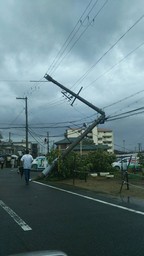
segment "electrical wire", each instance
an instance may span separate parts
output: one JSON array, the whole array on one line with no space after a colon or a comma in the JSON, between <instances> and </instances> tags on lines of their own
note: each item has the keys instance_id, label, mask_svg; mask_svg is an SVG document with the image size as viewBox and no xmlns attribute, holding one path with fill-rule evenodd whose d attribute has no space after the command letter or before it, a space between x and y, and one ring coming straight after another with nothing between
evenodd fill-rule
<instances>
[{"instance_id":1,"label":"electrical wire","mask_svg":"<svg viewBox=\"0 0 144 256\"><path fill-rule=\"evenodd\" d=\"M63 48L68 41L74 31L77 26L77 25L82 18L86 12L92 1L90 1L85 10L79 19L74 28L63 45L61 49L62 49L63 49ZM35 83L32 88L31 86L31 91L24 94L26 95L30 95L36 91L36 87ZM100 9L94 17L93 20L95 19L104 7L108 1L109 0L106 0L102 7ZM89 15L93 9L96 5L99 0L96 0L92 7L88 13L87 15ZM54 59L56 60L59 55L62 56L63 54L68 45L67 44L66 48L65 47L63 51L61 50L60 51L58 54L58 56ZM76 41L69 51L68 54L80 38L81 36L80 36ZM48 69L49 71L50 67L51 69L54 63L52 64L51 64L49 69ZM42 82L42 80L43 78L38 81L38 82ZM85 20L87 16L84 18L84 22ZM85 32L87 28L83 31ZM70 41L71 43L72 39L72 37ZM63 59L67 54L62 58ZM40 88L38 87L37 87L38 90ZM91 24L90 22L89 26ZM82 35L84 33L80 34ZM58 65L59 67L59 64Z\"/></svg>"},{"instance_id":2,"label":"electrical wire","mask_svg":"<svg viewBox=\"0 0 144 256\"><path fill-rule=\"evenodd\" d=\"M140 18L135 21L131 27L129 27L129 30L128 28L124 34L123 32L123 35L119 37L119 38L115 43L111 45L108 49L94 64L79 78L73 85L74 87L76 84L80 84L88 75L95 67L111 50L120 42L120 40L126 36L128 32L134 28L144 17L144 16L143 14Z\"/></svg>"},{"instance_id":3,"label":"electrical wire","mask_svg":"<svg viewBox=\"0 0 144 256\"><path fill-rule=\"evenodd\" d=\"M76 24L70 33L68 37L63 44L61 48L57 54L55 58L49 67L47 72L46 73L50 72L48 73L52 72L53 69L60 58L64 52L67 48L70 43L78 31L81 25L79 27L77 31L75 32L74 32L78 25L79 24L81 23L79 22L82 18L91 4L92 0L88 3L88 4L86 8L78 20ZM72 39L71 37L72 35ZM69 44L68 42L69 40ZM74 36L73 34L74 33Z\"/></svg>"},{"instance_id":4,"label":"electrical wire","mask_svg":"<svg viewBox=\"0 0 144 256\"><path fill-rule=\"evenodd\" d=\"M137 92L133 94L132 94L129 96L123 98L111 104L104 107L103 109L105 109L109 107L113 106L119 103L123 103L122 102L135 96L142 93L143 91L144 93L144 90L141 90Z\"/></svg>"},{"instance_id":5,"label":"electrical wire","mask_svg":"<svg viewBox=\"0 0 144 256\"><path fill-rule=\"evenodd\" d=\"M144 107L140 107L140 108L135 109L125 112L115 115L111 116L109 116L109 118L113 118L118 117L122 115L129 114L137 111L142 110L144 109Z\"/></svg>"},{"instance_id":6,"label":"electrical wire","mask_svg":"<svg viewBox=\"0 0 144 256\"><path fill-rule=\"evenodd\" d=\"M4 79L0 79L0 82L4 82L17 83L22 83L31 82L28 80L12 80Z\"/></svg>"},{"instance_id":7,"label":"electrical wire","mask_svg":"<svg viewBox=\"0 0 144 256\"><path fill-rule=\"evenodd\" d=\"M42 136L38 136L33 129L29 126L29 128L28 128L31 133L32 131L32 134L38 137L41 142L43 142L43 140Z\"/></svg>"},{"instance_id":8,"label":"electrical wire","mask_svg":"<svg viewBox=\"0 0 144 256\"><path fill-rule=\"evenodd\" d=\"M10 121L12 122L8 125L12 125L19 117L20 115L21 117L21 115L24 111L26 109L23 108L20 112L16 117L16 119L15 117L13 121Z\"/></svg>"},{"instance_id":9,"label":"electrical wire","mask_svg":"<svg viewBox=\"0 0 144 256\"><path fill-rule=\"evenodd\" d=\"M109 68L108 70L104 72L100 75L93 81L89 84L82 90L85 90L86 89L101 78L112 71L113 69L121 63L132 54L137 50L143 46L144 45L144 41L140 44L126 55L120 60ZM107 106L103 108L104 110Z\"/></svg>"},{"instance_id":10,"label":"electrical wire","mask_svg":"<svg viewBox=\"0 0 144 256\"><path fill-rule=\"evenodd\" d=\"M66 54L62 57L60 61L55 68L51 74L51 75L57 70L61 63L64 59L71 51L73 48L83 35L93 22L93 20L97 19L96 18L100 13L105 6L107 4L108 0L106 0L100 9L96 14L92 20L88 25L82 32L73 44Z\"/></svg>"},{"instance_id":11,"label":"electrical wire","mask_svg":"<svg viewBox=\"0 0 144 256\"><path fill-rule=\"evenodd\" d=\"M80 22L80 21L83 17L86 12L90 6L92 2L92 0L91 0L87 6L85 10L81 16L80 17L71 33L69 35L65 42L61 48L57 55L52 63L49 68L47 72L47 74L49 70L50 73L55 68L56 64L62 56L66 50L68 46L79 30L82 25L80 24L79 28L77 30L73 35L73 33L75 30L77 26ZM26 92L25 95L29 95L33 94L35 90L40 88L38 86L37 89L35 83L32 88L31 86L31 91ZM88 13L87 12L86 16L83 21L85 21L87 17L92 11L96 5L99 0L96 0L95 2ZM94 20L104 6L103 6L95 16L93 19ZM38 81L37 82L41 83L42 81L42 79L41 79ZM106 0L105 3L108 1L109 0ZM79 40L77 39L75 43ZM72 46L71 50L73 48ZM56 65L59 66L59 65L60 64Z\"/></svg>"},{"instance_id":12,"label":"electrical wire","mask_svg":"<svg viewBox=\"0 0 144 256\"><path fill-rule=\"evenodd\" d=\"M143 114L144 112L144 111L139 111L141 112L133 113L132 113L128 115L120 116L115 117L117 118L111 118L113 117L109 118L109 116L106 121L113 121L126 118L129 117L140 114Z\"/></svg>"},{"instance_id":13,"label":"electrical wire","mask_svg":"<svg viewBox=\"0 0 144 256\"><path fill-rule=\"evenodd\" d=\"M40 145L43 146L43 144L37 140L30 130L29 129L29 133L34 140Z\"/></svg>"}]
</instances>

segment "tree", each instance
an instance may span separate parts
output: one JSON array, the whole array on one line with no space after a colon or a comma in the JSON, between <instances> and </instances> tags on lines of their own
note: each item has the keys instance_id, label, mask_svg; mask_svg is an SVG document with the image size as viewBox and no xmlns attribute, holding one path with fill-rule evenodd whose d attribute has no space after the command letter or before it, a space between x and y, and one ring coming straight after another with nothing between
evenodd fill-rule
<instances>
[{"instance_id":1,"label":"tree","mask_svg":"<svg viewBox=\"0 0 144 256\"><path fill-rule=\"evenodd\" d=\"M81 155L76 153L72 151L68 156L63 159L62 154L62 152L57 150L53 150L50 154L49 159L49 163L50 163L57 157L59 158L58 163L53 173L50 175L55 176L62 178L72 178L75 170L76 172L76 176L79 177L84 177L86 172L110 172L112 169L111 163L115 161L115 155L102 150L98 150L94 152L91 152L86 155Z\"/></svg>"},{"instance_id":2,"label":"tree","mask_svg":"<svg viewBox=\"0 0 144 256\"><path fill-rule=\"evenodd\" d=\"M144 154L141 152L138 153L139 161L140 165L144 167Z\"/></svg>"},{"instance_id":3,"label":"tree","mask_svg":"<svg viewBox=\"0 0 144 256\"><path fill-rule=\"evenodd\" d=\"M111 171L112 167L111 166L112 162L114 162L116 157L115 156L114 154L111 154L105 151L99 150L95 151L97 152L89 153L88 159L89 157L89 163L90 161L93 165L93 171L98 172L107 172Z\"/></svg>"}]
</instances>

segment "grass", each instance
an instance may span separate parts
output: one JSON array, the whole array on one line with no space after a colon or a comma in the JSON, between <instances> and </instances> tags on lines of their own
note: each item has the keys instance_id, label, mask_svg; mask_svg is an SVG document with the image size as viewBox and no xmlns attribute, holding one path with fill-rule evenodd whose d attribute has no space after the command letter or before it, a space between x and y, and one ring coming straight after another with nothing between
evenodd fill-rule
<instances>
[{"instance_id":1,"label":"grass","mask_svg":"<svg viewBox=\"0 0 144 256\"><path fill-rule=\"evenodd\" d=\"M78 178L74 180L72 179L54 180L50 180L47 178L43 180L44 183L48 183L52 182L56 184L66 184L70 186L77 187L85 189L99 193L103 193L115 196L119 196L120 195L137 198L142 199L144 199L144 179L143 175L130 173L128 176L129 186L129 190L127 190L127 184L125 183L123 184L121 192L120 194L120 191L122 183L121 173L117 172L114 176L114 178L110 178L97 176L98 177L93 177L89 175L88 176L86 181L83 179L78 179Z\"/></svg>"}]
</instances>

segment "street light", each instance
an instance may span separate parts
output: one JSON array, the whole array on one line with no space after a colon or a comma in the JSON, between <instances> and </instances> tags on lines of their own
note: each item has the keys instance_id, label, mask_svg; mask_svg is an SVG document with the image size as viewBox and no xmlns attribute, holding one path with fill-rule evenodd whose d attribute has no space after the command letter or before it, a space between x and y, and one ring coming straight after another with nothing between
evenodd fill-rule
<instances>
[{"instance_id":1,"label":"street light","mask_svg":"<svg viewBox=\"0 0 144 256\"><path fill-rule=\"evenodd\" d=\"M20 99L25 100L25 108L26 122L26 128L25 126L26 130L26 150L28 150L28 114L27 101L27 97L22 97L24 98L18 97L16 97L16 99Z\"/></svg>"}]
</instances>

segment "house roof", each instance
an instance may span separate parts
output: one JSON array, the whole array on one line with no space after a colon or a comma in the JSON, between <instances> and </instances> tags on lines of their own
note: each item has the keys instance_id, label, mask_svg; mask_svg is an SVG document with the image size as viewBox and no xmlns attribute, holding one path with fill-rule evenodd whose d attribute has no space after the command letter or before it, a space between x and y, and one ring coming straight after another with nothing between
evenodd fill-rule
<instances>
[{"instance_id":1,"label":"house roof","mask_svg":"<svg viewBox=\"0 0 144 256\"><path fill-rule=\"evenodd\" d=\"M107 150L109 148L108 145L98 144L100 145L90 144L83 144L82 146L82 150L85 151L93 151L99 149ZM69 144L73 143L77 138L65 138L59 141L55 142L56 145L60 145ZM78 143L74 148L73 150L78 151L80 150L80 144Z\"/></svg>"},{"instance_id":2,"label":"house roof","mask_svg":"<svg viewBox=\"0 0 144 256\"><path fill-rule=\"evenodd\" d=\"M66 144L70 144L76 140L78 138L65 138L59 141L55 142L56 145Z\"/></svg>"},{"instance_id":3,"label":"house roof","mask_svg":"<svg viewBox=\"0 0 144 256\"><path fill-rule=\"evenodd\" d=\"M105 128L101 128L97 127L98 132L99 131L106 132L112 132L112 129ZM84 130L84 127L80 128L72 128L74 127L68 129L66 130L71 130L75 131L82 130L80 129Z\"/></svg>"},{"instance_id":4,"label":"house roof","mask_svg":"<svg viewBox=\"0 0 144 256\"><path fill-rule=\"evenodd\" d=\"M108 145L92 145L94 144L90 145L91 144L87 145L82 145L82 151L94 151L99 149L106 150L109 148ZM79 144L75 146L73 150L76 151L80 151L80 145Z\"/></svg>"}]
</instances>

